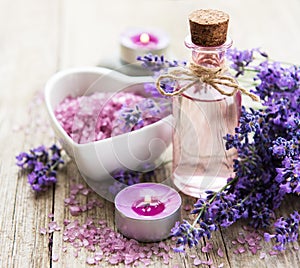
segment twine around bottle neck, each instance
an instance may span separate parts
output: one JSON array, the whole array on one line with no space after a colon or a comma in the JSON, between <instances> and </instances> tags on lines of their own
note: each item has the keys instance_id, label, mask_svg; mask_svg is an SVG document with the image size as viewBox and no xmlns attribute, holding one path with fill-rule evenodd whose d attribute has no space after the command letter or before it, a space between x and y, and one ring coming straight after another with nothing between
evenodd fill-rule
<instances>
[{"instance_id":1,"label":"twine around bottle neck","mask_svg":"<svg viewBox=\"0 0 300 268\"><path fill-rule=\"evenodd\" d=\"M221 94L227 96L233 96L239 91L244 94L248 96L255 101L259 101L259 97L240 86L234 78L226 74L227 68L223 65L216 67L207 67L190 62L189 67L187 68L177 68L159 76L156 81L156 87L159 92L163 95L168 96L172 96L181 95L185 91L193 86L199 82L209 85L216 90ZM180 86L172 92L166 92L161 86L161 81L168 79L177 82L179 85L179 82L188 82L183 85L184 86ZM226 91L221 87L225 87L232 89L231 91Z\"/></svg>"}]
</instances>

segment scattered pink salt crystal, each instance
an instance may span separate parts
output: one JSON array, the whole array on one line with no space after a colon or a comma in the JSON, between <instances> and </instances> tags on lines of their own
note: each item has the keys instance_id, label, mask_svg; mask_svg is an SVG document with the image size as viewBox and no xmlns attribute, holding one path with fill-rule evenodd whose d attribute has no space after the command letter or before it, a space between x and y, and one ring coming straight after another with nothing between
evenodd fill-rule
<instances>
[{"instance_id":1,"label":"scattered pink salt crystal","mask_svg":"<svg viewBox=\"0 0 300 268\"><path fill-rule=\"evenodd\" d=\"M48 218L53 218L55 216L53 215L55 214L51 213L49 215L48 213Z\"/></svg>"},{"instance_id":2,"label":"scattered pink salt crystal","mask_svg":"<svg viewBox=\"0 0 300 268\"><path fill-rule=\"evenodd\" d=\"M60 228L55 221L51 221L53 222L49 222L48 225L48 231L49 233L53 233L55 231L59 231L60 229Z\"/></svg>"},{"instance_id":3,"label":"scattered pink salt crystal","mask_svg":"<svg viewBox=\"0 0 300 268\"><path fill-rule=\"evenodd\" d=\"M93 220L90 218L89 217L86 221L86 225L89 226L93 224Z\"/></svg>"},{"instance_id":4,"label":"scattered pink salt crystal","mask_svg":"<svg viewBox=\"0 0 300 268\"><path fill-rule=\"evenodd\" d=\"M146 257L145 253L141 252L139 254L139 258L141 258L142 259Z\"/></svg>"},{"instance_id":5,"label":"scattered pink salt crystal","mask_svg":"<svg viewBox=\"0 0 300 268\"><path fill-rule=\"evenodd\" d=\"M81 207L80 205L80 210L83 212L87 211L88 209L87 205L82 205Z\"/></svg>"},{"instance_id":6,"label":"scattered pink salt crystal","mask_svg":"<svg viewBox=\"0 0 300 268\"><path fill-rule=\"evenodd\" d=\"M83 241L82 242L84 247L87 247L89 245L89 241L87 239L83 239Z\"/></svg>"},{"instance_id":7,"label":"scattered pink salt crystal","mask_svg":"<svg viewBox=\"0 0 300 268\"><path fill-rule=\"evenodd\" d=\"M199 258L195 258L193 262L194 265L197 266L201 264L202 264L202 262Z\"/></svg>"},{"instance_id":8,"label":"scattered pink salt crystal","mask_svg":"<svg viewBox=\"0 0 300 268\"><path fill-rule=\"evenodd\" d=\"M202 265L203 264L210 266L214 263L213 262L211 259L206 260L208 261L202 261Z\"/></svg>"},{"instance_id":9,"label":"scattered pink salt crystal","mask_svg":"<svg viewBox=\"0 0 300 268\"><path fill-rule=\"evenodd\" d=\"M79 191L79 189L75 188L74 189L70 189L72 190L70 191L71 195L77 195Z\"/></svg>"},{"instance_id":10,"label":"scattered pink salt crystal","mask_svg":"<svg viewBox=\"0 0 300 268\"><path fill-rule=\"evenodd\" d=\"M189 204L186 204L184 207L185 212L186 211L190 211L192 208L193 207Z\"/></svg>"},{"instance_id":11,"label":"scattered pink salt crystal","mask_svg":"<svg viewBox=\"0 0 300 268\"><path fill-rule=\"evenodd\" d=\"M45 234L47 233L47 229L43 227L44 228L40 228L40 234L46 235Z\"/></svg>"},{"instance_id":12,"label":"scattered pink salt crystal","mask_svg":"<svg viewBox=\"0 0 300 268\"><path fill-rule=\"evenodd\" d=\"M143 259L141 260L144 264L145 265L147 266L151 264L151 260L149 259Z\"/></svg>"},{"instance_id":13,"label":"scattered pink salt crystal","mask_svg":"<svg viewBox=\"0 0 300 268\"><path fill-rule=\"evenodd\" d=\"M169 252L171 248L169 245L165 245L164 250L167 252Z\"/></svg>"},{"instance_id":14,"label":"scattered pink salt crystal","mask_svg":"<svg viewBox=\"0 0 300 268\"><path fill-rule=\"evenodd\" d=\"M68 219L64 219L63 224L65 225L63 226L67 226L71 221Z\"/></svg>"},{"instance_id":15,"label":"scattered pink salt crystal","mask_svg":"<svg viewBox=\"0 0 300 268\"><path fill-rule=\"evenodd\" d=\"M254 247L249 247L250 250L253 255L255 255L256 254L258 249L256 248L258 247L252 246Z\"/></svg>"},{"instance_id":16,"label":"scattered pink salt crystal","mask_svg":"<svg viewBox=\"0 0 300 268\"><path fill-rule=\"evenodd\" d=\"M191 255L188 256L193 259L196 258L196 255L193 254Z\"/></svg>"},{"instance_id":17,"label":"scattered pink salt crystal","mask_svg":"<svg viewBox=\"0 0 300 268\"><path fill-rule=\"evenodd\" d=\"M74 257L77 258L78 256L78 250L76 248L73 253Z\"/></svg>"},{"instance_id":18,"label":"scattered pink salt crystal","mask_svg":"<svg viewBox=\"0 0 300 268\"><path fill-rule=\"evenodd\" d=\"M57 262L59 258L57 254L52 254L52 261Z\"/></svg>"},{"instance_id":19,"label":"scattered pink salt crystal","mask_svg":"<svg viewBox=\"0 0 300 268\"><path fill-rule=\"evenodd\" d=\"M98 255L94 257L95 261L98 262L102 260L103 258L103 256L98 256Z\"/></svg>"},{"instance_id":20,"label":"scattered pink salt crystal","mask_svg":"<svg viewBox=\"0 0 300 268\"><path fill-rule=\"evenodd\" d=\"M165 252L163 255L163 263L167 265L169 264L169 258L167 254Z\"/></svg>"},{"instance_id":21,"label":"scattered pink salt crystal","mask_svg":"<svg viewBox=\"0 0 300 268\"><path fill-rule=\"evenodd\" d=\"M245 239L242 237L238 237L237 240L237 242L241 244L245 244Z\"/></svg>"},{"instance_id":22,"label":"scattered pink salt crystal","mask_svg":"<svg viewBox=\"0 0 300 268\"><path fill-rule=\"evenodd\" d=\"M147 258L150 259L151 258L153 254L152 251L149 251L147 255Z\"/></svg>"},{"instance_id":23,"label":"scattered pink salt crystal","mask_svg":"<svg viewBox=\"0 0 300 268\"><path fill-rule=\"evenodd\" d=\"M87 257L86 262L87 264L91 265L95 264L95 259L92 257Z\"/></svg>"},{"instance_id":24,"label":"scattered pink salt crystal","mask_svg":"<svg viewBox=\"0 0 300 268\"><path fill-rule=\"evenodd\" d=\"M220 268L224 267L224 263L222 263L217 267Z\"/></svg>"},{"instance_id":25,"label":"scattered pink salt crystal","mask_svg":"<svg viewBox=\"0 0 300 268\"><path fill-rule=\"evenodd\" d=\"M264 259L266 257L266 253L265 252L261 252L260 255L260 259Z\"/></svg>"},{"instance_id":26,"label":"scattered pink salt crystal","mask_svg":"<svg viewBox=\"0 0 300 268\"><path fill-rule=\"evenodd\" d=\"M255 246L256 244L254 239L252 238L247 241L249 246Z\"/></svg>"},{"instance_id":27,"label":"scattered pink salt crystal","mask_svg":"<svg viewBox=\"0 0 300 268\"><path fill-rule=\"evenodd\" d=\"M94 255L97 256L103 256L103 252L101 251L97 251L97 253L96 251Z\"/></svg>"},{"instance_id":28,"label":"scattered pink salt crystal","mask_svg":"<svg viewBox=\"0 0 300 268\"><path fill-rule=\"evenodd\" d=\"M76 185L77 189L81 190L82 189L84 188L84 185L79 183L79 184Z\"/></svg>"},{"instance_id":29,"label":"scattered pink salt crystal","mask_svg":"<svg viewBox=\"0 0 300 268\"><path fill-rule=\"evenodd\" d=\"M64 201L65 205L67 205L71 204L72 200L72 199L68 197L69 198L65 198Z\"/></svg>"},{"instance_id":30,"label":"scattered pink salt crystal","mask_svg":"<svg viewBox=\"0 0 300 268\"><path fill-rule=\"evenodd\" d=\"M246 241L250 241L248 240L253 239L253 237L251 233L249 234L247 234L245 238Z\"/></svg>"},{"instance_id":31,"label":"scattered pink salt crystal","mask_svg":"<svg viewBox=\"0 0 300 268\"><path fill-rule=\"evenodd\" d=\"M224 257L224 254L221 248L219 248L217 252L218 256L222 258Z\"/></svg>"},{"instance_id":32,"label":"scattered pink salt crystal","mask_svg":"<svg viewBox=\"0 0 300 268\"><path fill-rule=\"evenodd\" d=\"M125 265L130 264L134 262L134 260L133 256L132 256L128 254L127 255L125 258L125 259L124 263L127 264Z\"/></svg>"},{"instance_id":33,"label":"scattered pink salt crystal","mask_svg":"<svg viewBox=\"0 0 300 268\"><path fill-rule=\"evenodd\" d=\"M213 245L212 244L208 242L206 246L202 247L202 252L204 253L208 253L213 247Z\"/></svg>"},{"instance_id":34,"label":"scattered pink salt crystal","mask_svg":"<svg viewBox=\"0 0 300 268\"><path fill-rule=\"evenodd\" d=\"M80 207L76 206L71 206L69 207L71 215L74 216L78 216L79 215L81 211Z\"/></svg>"},{"instance_id":35,"label":"scattered pink salt crystal","mask_svg":"<svg viewBox=\"0 0 300 268\"><path fill-rule=\"evenodd\" d=\"M88 195L90 191L88 188L85 188L83 189L79 192L83 195Z\"/></svg>"},{"instance_id":36,"label":"scattered pink salt crystal","mask_svg":"<svg viewBox=\"0 0 300 268\"><path fill-rule=\"evenodd\" d=\"M271 250L270 252L269 250L269 255L272 256L280 254L278 253L280 252L276 251Z\"/></svg>"},{"instance_id":37,"label":"scattered pink salt crystal","mask_svg":"<svg viewBox=\"0 0 300 268\"><path fill-rule=\"evenodd\" d=\"M239 247L238 250L239 253L241 254L245 252L246 251L244 247Z\"/></svg>"},{"instance_id":38,"label":"scattered pink salt crystal","mask_svg":"<svg viewBox=\"0 0 300 268\"><path fill-rule=\"evenodd\" d=\"M163 248L167 245L165 243L161 241L162 242L159 242L158 246L159 248Z\"/></svg>"},{"instance_id":39,"label":"scattered pink salt crystal","mask_svg":"<svg viewBox=\"0 0 300 268\"><path fill-rule=\"evenodd\" d=\"M119 259L118 256L113 255L113 257L112 255L109 259L109 263L112 264L118 264L119 263ZM125 259L125 264L128 264L133 262L133 261L132 259L129 263L128 260L129 259Z\"/></svg>"},{"instance_id":40,"label":"scattered pink salt crystal","mask_svg":"<svg viewBox=\"0 0 300 268\"><path fill-rule=\"evenodd\" d=\"M203 253L208 253L209 249L205 246L203 246L201 250Z\"/></svg>"},{"instance_id":41,"label":"scattered pink salt crystal","mask_svg":"<svg viewBox=\"0 0 300 268\"><path fill-rule=\"evenodd\" d=\"M238 244L237 243L237 242L238 241L234 240L230 242L234 245Z\"/></svg>"}]
</instances>

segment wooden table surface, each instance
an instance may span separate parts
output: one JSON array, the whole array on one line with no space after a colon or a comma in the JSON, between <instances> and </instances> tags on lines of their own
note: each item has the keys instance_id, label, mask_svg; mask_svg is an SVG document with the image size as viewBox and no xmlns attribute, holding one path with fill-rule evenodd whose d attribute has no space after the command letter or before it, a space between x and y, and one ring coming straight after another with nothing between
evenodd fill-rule
<instances>
[{"instance_id":1,"label":"wooden table surface","mask_svg":"<svg viewBox=\"0 0 300 268\"><path fill-rule=\"evenodd\" d=\"M49 235L40 235L39 228L46 227L49 221L48 215L53 212L55 221L61 226L64 219L84 221L88 215L106 219L110 227L114 228L113 204L103 200L105 206L73 218L64 204L64 199L68 197L72 178L77 183L84 183L73 162L69 161L59 173L57 186L39 197L34 194L27 183L26 175L20 173L15 164L15 156L20 152L42 144L49 145L55 141L51 133L42 97L45 82L56 72L69 67L98 65L104 59L110 58L112 62L118 59L119 35L127 26L148 26L161 28L169 33L171 40L171 52L178 59L186 59L189 52L184 48L183 40L188 33L187 15L193 10L201 8L216 8L228 12L231 16L229 32L237 48L263 47L273 59L300 64L300 0L250 0L210 1L181 0L109 0L90 0L86 1L76 0L0 0L0 152L0 267L87 267L86 260L89 253L81 249L78 258L74 258L72 247L62 241L62 230L51 234L52 242L49 247ZM276 256L268 255L272 245L262 242L262 252L268 253L264 259L260 259L260 255L253 255L248 251L243 254L234 254L235 245L231 242L244 232L241 226L246 223L238 223L227 229L216 232L212 240L214 248L209 254L202 253L201 246L184 254L175 254L167 266L158 258L154 258L151 267L193 267L193 257L197 256L201 259L211 258L217 266L223 263L224 267L300 267L299 252L290 247L283 253ZM296 198L286 202L278 212L283 215L298 207ZM224 258L220 258L216 252L219 247L225 252ZM192 204L194 200L184 197L184 204ZM111 267L106 262L102 262L98 267ZM50 258L55 254L60 258L55 262ZM62 246L67 246L67 252L62 252ZM188 217L188 211L183 211L184 217Z\"/></svg>"}]
</instances>

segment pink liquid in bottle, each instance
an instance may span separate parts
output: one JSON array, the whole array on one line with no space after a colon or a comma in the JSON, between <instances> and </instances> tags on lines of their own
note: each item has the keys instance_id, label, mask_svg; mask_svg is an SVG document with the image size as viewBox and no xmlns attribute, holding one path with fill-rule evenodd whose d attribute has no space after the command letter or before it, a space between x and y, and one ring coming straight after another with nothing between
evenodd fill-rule
<instances>
[{"instance_id":1,"label":"pink liquid in bottle","mask_svg":"<svg viewBox=\"0 0 300 268\"><path fill-rule=\"evenodd\" d=\"M173 181L177 188L188 195L196 197L204 196L207 190L219 191L226 183L228 178L233 175L233 159L236 158L236 149L225 150L225 142L223 138L227 133L234 134L235 129L238 125L241 107L241 96L239 92L230 97L223 95L210 85L199 82L187 90L179 96L173 97L173 113L175 124L173 136ZM194 63L209 68L215 68L224 65L224 58L226 50L231 46L232 42L228 39L223 45L216 47L204 47L198 46L192 43L189 36L185 41L186 46L192 50L192 59ZM223 86L224 91L231 90Z\"/></svg>"}]
</instances>

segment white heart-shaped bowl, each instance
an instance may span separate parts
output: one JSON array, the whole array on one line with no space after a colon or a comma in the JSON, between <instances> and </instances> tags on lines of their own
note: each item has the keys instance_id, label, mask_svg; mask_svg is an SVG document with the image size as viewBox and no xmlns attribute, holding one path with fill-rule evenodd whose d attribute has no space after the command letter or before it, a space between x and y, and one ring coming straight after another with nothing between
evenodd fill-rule
<instances>
[{"instance_id":1,"label":"white heart-shaped bowl","mask_svg":"<svg viewBox=\"0 0 300 268\"><path fill-rule=\"evenodd\" d=\"M81 68L69 69L58 72L47 81L45 88L45 100L48 113L49 113L51 124L59 141L68 154L75 162L80 172L84 177L94 181L100 182L110 177L112 172L120 168L135 170L139 169L143 166L155 163L171 143L172 129L172 116L169 115L155 123L134 131L110 138L84 144L79 144L73 141L71 137L66 133L56 118L54 112L58 104L67 96L78 96L89 95L95 92L118 92L124 89L144 95L144 83L154 80L150 77L131 77L109 69L98 67Z\"/></svg>"}]
</instances>

